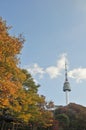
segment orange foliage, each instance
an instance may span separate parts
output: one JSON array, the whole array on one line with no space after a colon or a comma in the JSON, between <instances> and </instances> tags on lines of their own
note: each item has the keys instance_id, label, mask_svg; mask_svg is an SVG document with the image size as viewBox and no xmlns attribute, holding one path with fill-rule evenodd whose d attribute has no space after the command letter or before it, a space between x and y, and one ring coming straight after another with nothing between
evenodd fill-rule
<instances>
[{"instance_id":1,"label":"orange foliage","mask_svg":"<svg viewBox=\"0 0 86 130\"><path fill-rule=\"evenodd\" d=\"M18 61L17 54L19 54L21 49L23 45L23 41L24 41L21 36L17 38L9 35L8 32L9 27L6 26L6 22L1 19L0 20L0 107L2 107L6 105L7 104L8 106L10 101L10 97L13 98L14 98L16 93L17 96L17 91L21 88L22 84L23 78L25 78L21 71L18 67L17 64L18 66Z\"/></svg>"}]
</instances>

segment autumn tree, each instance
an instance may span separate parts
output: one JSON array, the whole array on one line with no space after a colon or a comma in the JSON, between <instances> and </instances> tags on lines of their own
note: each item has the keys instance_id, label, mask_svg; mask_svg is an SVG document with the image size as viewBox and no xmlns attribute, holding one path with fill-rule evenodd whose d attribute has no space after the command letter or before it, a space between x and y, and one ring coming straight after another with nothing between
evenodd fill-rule
<instances>
[{"instance_id":1,"label":"autumn tree","mask_svg":"<svg viewBox=\"0 0 86 130\"><path fill-rule=\"evenodd\" d=\"M39 85L36 85L31 75L25 70L18 67L18 65L19 61L18 56L20 53L23 46L24 40L20 34L18 37L12 36L9 33L10 26L7 26L6 21L3 21L1 17L0 20L0 110L1 126L1 130L5 130L5 126L4 123L8 122L11 124L13 124L15 123L18 124L20 123L21 125L26 123L27 124L29 123L33 125L36 124L37 124L42 127L48 127L52 125L52 113L46 109L46 102L44 96L40 96L37 92L38 92ZM53 105L52 101L50 104L47 104L48 107ZM13 126L14 129L14 125Z\"/></svg>"},{"instance_id":2,"label":"autumn tree","mask_svg":"<svg viewBox=\"0 0 86 130\"><path fill-rule=\"evenodd\" d=\"M20 54L20 51L23 45L24 40L23 40L21 36L17 38L15 37L10 36L8 32L9 28L9 26L8 28L5 21L3 21L0 17L0 107L2 107L2 108L6 106L9 107L10 105L10 101L12 101L17 95L16 96L17 91L21 88L21 83L24 77L24 76L21 71L18 67L18 54Z\"/></svg>"},{"instance_id":3,"label":"autumn tree","mask_svg":"<svg viewBox=\"0 0 86 130\"><path fill-rule=\"evenodd\" d=\"M24 40L21 35L19 37L15 37L10 35L9 32L10 27L6 25L6 21L3 21L1 17L0 19L0 107L1 115L2 115L6 116L5 115L8 109L10 109L12 111L13 108L15 107L18 112L17 106L18 106L17 100L16 99L18 95L17 92L20 91L21 87L22 87L22 83L25 77L25 76L22 72L20 68L18 66L18 61L19 63L18 56L23 46ZM12 105L13 102L15 102L15 106Z\"/></svg>"}]
</instances>

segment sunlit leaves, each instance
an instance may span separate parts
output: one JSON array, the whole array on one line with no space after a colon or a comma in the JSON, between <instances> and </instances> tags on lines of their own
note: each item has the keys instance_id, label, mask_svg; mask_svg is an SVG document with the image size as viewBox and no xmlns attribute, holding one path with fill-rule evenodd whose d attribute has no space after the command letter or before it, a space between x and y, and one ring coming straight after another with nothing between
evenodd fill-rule
<instances>
[{"instance_id":1,"label":"sunlit leaves","mask_svg":"<svg viewBox=\"0 0 86 130\"><path fill-rule=\"evenodd\" d=\"M18 61L17 54L19 54L23 44L23 40L22 42L21 37L19 38L13 37L15 36L10 36L8 33L8 31L9 27L7 27L6 22L7 21L3 21L0 17L0 107L7 106L8 106L10 102L10 97L11 99L13 98L14 100L14 96L18 93L16 92L21 88L22 84L21 84L23 80L24 77L21 71L17 66L18 65Z\"/></svg>"}]
</instances>

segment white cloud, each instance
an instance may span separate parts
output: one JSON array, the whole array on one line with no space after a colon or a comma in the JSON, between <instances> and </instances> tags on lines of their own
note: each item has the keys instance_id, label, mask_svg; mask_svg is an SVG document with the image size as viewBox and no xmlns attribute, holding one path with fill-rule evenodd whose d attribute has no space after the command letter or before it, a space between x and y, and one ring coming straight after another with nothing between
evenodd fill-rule
<instances>
[{"instance_id":1,"label":"white cloud","mask_svg":"<svg viewBox=\"0 0 86 130\"><path fill-rule=\"evenodd\" d=\"M86 80L86 68L76 68L78 69L74 69L72 70L68 73L69 77L74 79L78 82L81 82L82 80Z\"/></svg>"},{"instance_id":2,"label":"white cloud","mask_svg":"<svg viewBox=\"0 0 86 130\"><path fill-rule=\"evenodd\" d=\"M57 62L57 65L55 66L51 66L47 68L46 69L46 73L48 73L51 78L55 78L60 75L61 75L61 71L63 70L65 66L65 62L67 58L66 59L67 54L62 54Z\"/></svg>"},{"instance_id":3,"label":"white cloud","mask_svg":"<svg viewBox=\"0 0 86 130\"><path fill-rule=\"evenodd\" d=\"M60 58L57 62L57 67L59 71L60 71L65 68L65 62L69 63L68 62L67 58L67 54L65 53L61 55Z\"/></svg>"},{"instance_id":4,"label":"white cloud","mask_svg":"<svg viewBox=\"0 0 86 130\"><path fill-rule=\"evenodd\" d=\"M65 61L67 58L66 59L67 54L62 54L59 59L60 60L57 60L56 66L50 66L46 68L45 69L41 67L36 63L31 66L25 68L34 76L38 75L40 79L41 78L42 78L44 74L47 74L51 77L49 78L53 78L52 79L57 77L57 76L61 75L61 71L63 70L65 65Z\"/></svg>"},{"instance_id":5,"label":"white cloud","mask_svg":"<svg viewBox=\"0 0 86 130\"><path fill-rule=\"evenodd\" d=\"M39 75L39 76L41 79L44 73L45 73L42 67L41 67L36 63L31 66L26 67L26 68L28 71L29 72L33 75L36 76L34 75Z\"/></svg>"},{"instance_id":6,"label":"white cloud","mask_svg":"<svg viewBox=\"0 0 86 130\"><path fill-rule=\"evenodd\" d=\"M46 72L52 79L55 78L59 75L60 75L60 73L57 67L51 66L47 68L46 67Z\"/></svg>"},{"instance_id":7,"label":"white cloud","mask_svg":"<svg viewBox=\"0 0 86 130\"><path fill-rule=\"evenodd\" d=\"M25 67L28 71L28 72L32 74L32 76L37 76L38 74L39 78L41 78L45 75L43 74L48 74L51 79L52 79L56 78L62 74L62 70L66 69L65 68L65 60L68 64L67 55L68 54L62 54L59 58L56 63L56 66L49 66L46 68L45 69L41 67L36 63L31 66L27 66ZM72 70L71 69L68 73L68 76L71 78L76 80L76 82L81 82L82 80L86 80L86 68L77 68ZM38 82L36 81L35 81L36 83Z\"/></svg>"}]
</instances>

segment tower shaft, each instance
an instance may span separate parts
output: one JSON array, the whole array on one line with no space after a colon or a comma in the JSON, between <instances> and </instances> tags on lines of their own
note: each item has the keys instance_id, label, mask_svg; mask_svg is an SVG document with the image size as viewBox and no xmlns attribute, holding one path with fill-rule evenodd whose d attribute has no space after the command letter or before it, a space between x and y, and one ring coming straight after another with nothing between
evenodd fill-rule
<instances>
[{"instance_id":1,"label":"tower shaft","mask_svg":"<svg viewBox=\"0 0 86 130\"><path fill-rule=\"evenodd\" d=\"M70 104L69 103L69 92L67 91L65 92L66 96L66 105Z\"/></svg>"}]
</instances>

